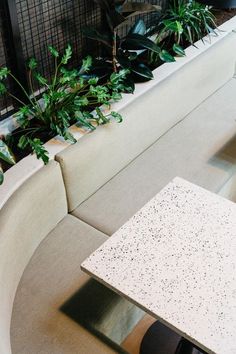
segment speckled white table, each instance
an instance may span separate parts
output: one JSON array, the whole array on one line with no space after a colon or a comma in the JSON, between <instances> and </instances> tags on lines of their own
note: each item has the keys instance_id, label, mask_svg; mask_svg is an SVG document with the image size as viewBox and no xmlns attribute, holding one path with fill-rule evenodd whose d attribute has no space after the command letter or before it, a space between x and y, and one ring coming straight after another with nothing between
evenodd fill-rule
<instances>
[{"instance_id":1,"label":"speckled white table","mask_svg":"<svg viewBox=\"0 0 236 354\"><path fill-rule=\"evenodd\" d=\"M227 354L236 354L236 204L222 198L180 178L176 178L159 193L139 211L81 265L82 269L90 275L136 304L154 316L169 327L197 345L208 353Z\"/></svg>"}]
</instances>

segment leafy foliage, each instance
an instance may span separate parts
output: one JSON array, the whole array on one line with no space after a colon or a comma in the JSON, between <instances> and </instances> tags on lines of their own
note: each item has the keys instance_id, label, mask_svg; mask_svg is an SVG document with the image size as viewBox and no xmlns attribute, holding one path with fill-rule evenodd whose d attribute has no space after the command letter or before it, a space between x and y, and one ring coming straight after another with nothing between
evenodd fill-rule
<instances>
[{"instance_id":1,"label":"leafy foliage","mask_svg":"<svg viewBox=\"0 0 236 354\"><path fill-rule=\"evenodd\" d=\"M210 10L209 6L201 4L194 0L172 0L166 12L157 26L153 27L151 33L158 33L155 42L162 47L168 48L171 42L173 46L172 52L182 57L184 55L184 51L183 47L190 44L194 45L197 40L203 39L204 36L213 32L216 33L215 29L216 29L215 19L213 14ZM151 55L153 61L157 60L157 56L154 54Z\"/></svg>"},{"instance_id":2,"label":"leafy foliage","mask_svg":"<svg viewBox=\"0 0 236 354\"><path fill-rule=\"evenodd\" d=\"M26 135L21 135L21 136L18 143L18 147L22 149L24 149L29 146L36 155L38 159L42 159L45 165L46 164L47 164L49 160L48 153L44 146L43 147L43 143L40 139L36 138L31 139Z\"/></svg>"},{"instance_id":3,"label":"leafy foliage","mask_svg":"<svg viewBox=\"0 0 236 354\"><path fill-rule=\"evenodd\" d=\"M15 158L11 151L5 142L1 139L0 140L0 160L7 162L8 164L13 165L15 164ZM4 179L4 175L3 170L1 164L0 165L0 185L3 183Z\"/></svg>"},{"instance_id":4,"label":"leafy foliage","mask_svg":"<svg viewBox=\"0 0 236 354\"><path fill-rule=\"evenodd\" d=\"M149 79L153 78L152 70L140 59L140 53L148 50L156 54L162 61L169 61L171 54L167 58L156 43L147 37L147 30L144 23L141 19L136 22L125 36L120 37L119 32L123 25L128 23L129 19L141 13L159 11L161 7L145 3L123 1L93 0L105 11L107 22L107 26L108 30L105 32L101 32L91 26L84 29L85 36L100 43L102 45L104 53L102 60L97 60L96 64L104 75L108 72L117 72L121 66L121 68L129 69L131 73L130 78L138 77L144 79ZM129 88L133 89L134 87L131 81Z\"/></svg>"},{"instance_id":5,"label":"leafy foliage","mask_svg":"<svg viewBox=\"0 0 236 354\"><path fill-rule=\"evenodd\" d=\"M9 148L6 144L1 138L0 141L0 159L12 165L15 164L15 160L14 156Z\"/></svg>"},{"instance_id":6,"label":"leafy foliage","mask_svg":"<svg viewBox=\"0 0 236 354\"><path fill-rule=\"evenodd\" d=\"M3 183L4 179L4 175L3 170L0 164L0 185Z\"/></svg>"},{"instance_id":7,"label":"leafy foliage","mask_svg":"<svg viewBox=\"0 0 236 354\"><path fill-rule=\"evenodd\" d=\"M27 93L23 86L14 76L8 68L0 68L0 93L6 93L16 100L21 106L15 116L20 127L4 140L0 140L0 160L3 160L9 164L14 164L15 160L10 148L11 147L35 153L38 159L42 159L45 164L49 161L48 153L43 144L45 140L58 134L72 143L76 142L69 130L70 125L75 124L82 126L90 130L94 130L97 125L109 123L111 119L122 121L121 117L116 113L104 114L101 105L109 106L111 101L118 101L121 97L120 92L124 91L125 86L124 81L129 71L125 69L113 74L103 83L98 83L99 78L95 77L85 78L83 75L89 71L92 65L92 58L88 57L84 59L81 66L78 70L66 67L72 56L72 50L69 45L61 57L59 53L54 47L49 47L49 51L53 57L55 62L55 72L51 79L44 78L37 69L37 61L33 58L28 62L29 74L29 83L31 88L31 92ZM25 104L9 92L4 81L9 75L21 88L28 102ZM35 96L35 81L43 90L43 94L40 102ZM3 181L2 170L0 172L0 181Z\"/></svg>"}]
</instances>

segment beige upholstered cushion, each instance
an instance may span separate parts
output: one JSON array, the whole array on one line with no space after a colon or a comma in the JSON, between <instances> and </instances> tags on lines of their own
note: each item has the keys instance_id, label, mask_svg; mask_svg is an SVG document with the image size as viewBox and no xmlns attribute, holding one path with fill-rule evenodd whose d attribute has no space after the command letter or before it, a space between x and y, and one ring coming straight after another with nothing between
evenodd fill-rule
<instances>
[{"instance_id":1,"label":"beige upholstered cushion","mask_svg":"<svg viewBox=\"0 0 236 354\"><path fill-rule=\"evenodd\" d=\"M12 307L16 289L25 268L35 250L44 237L48 234L67 213L67 206L65 192L60 167L55 161L52 161L29 179L14 193L2 209L0 213L0 314L0 353L5 354L11 353L10 346L10 324Z\"/></svg>"},{"instance_id":2,"label":"beige upholstered cushion","mask_svg":"<svg viewBox=\"0 0 236 354\"><path fill-rule=\"evenodd\" d=\"M26 268L18 288L14 304L11 329L12 353L14 354L111 354L115 352L109 348L99 340L94 337L59 310L60 306L67 300L88 280L88 276L81 272L80 267L81 262L106 240L107 236L87 225L71 215L67 215L56 227L40 245Z\"/></svg>"},{"instance_id":3,"label":"beige upholstered cushion","mask_svg":"<svg viewBox=\"0 0 236 354\"><path fill-rule=\"evenodd\" d=\"M83 137L77 143L58 154L56 158L61 164L68 197L69 211L74 209L103 185L160 137L164 133L198 105L233 76L235 68L235 61L236 53L231 49L235 46L236 38L234 33L229 35L203 53L157 84L153 82L146 83L147 91L139 97L138 93L135 101L121 110L124 120L122 124L112 124L98 128L96 132Z\"/></svg>"},{"instance_id":4,"label":"beige upholstered cushion","mask_svg":"<svg viewBox=\"0 0 236 354\"><path fill-rule=\"evenodd\" d=\"M73 214L106 233L111 234L116 230L163 187L176 176L182 177L192 182L200 185L216 193L235 172L235 150L236 142L233 138L236 130L236 79L232 79L221 89L203 103L185 119L163 136L151 147L80 206L74 210Z\"/></svg>"}]
</instances>

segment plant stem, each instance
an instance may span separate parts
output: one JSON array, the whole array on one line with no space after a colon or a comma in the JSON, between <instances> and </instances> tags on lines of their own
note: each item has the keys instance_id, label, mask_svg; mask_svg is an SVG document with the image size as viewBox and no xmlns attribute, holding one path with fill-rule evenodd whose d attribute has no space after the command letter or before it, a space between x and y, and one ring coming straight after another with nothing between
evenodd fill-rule
<instances>
[{"instance_id":1,"label":"plant stem","mask_svg":"<svg viewBox=\"0 0 236 354\"><path fill-rule=\"evenodd\" d=\"M59 68L61 67L62 63L61 61L58 66L57 61L57 57L55 57L55 74L53 80L52 86L52 90L56 89L55 88L56 83L58 75Z\"/></svg>"},{"instance_id":2,"label":"plant stem","mask_svg":"<svg viewBox=\"0 0 236 354\"><path fill-rule=\"evenodd\" d=\"M20 104L25 105L25 103L19 99L14 95L8 91L7 90L7 94L15 100L19 102Z\"/></svg>"},{"instance_id":3,"label":"plant stem","mask_svg":"<svg viewBox=\"0 0 236 354\"><path fill-rule=\"evenodd\" d=\"M38 111L43 112L41 107L36 98L34 94L34 91L32 79L32 70L30 70L29 73L29 81L31 93L36 106L38 107Z\"/></svg>"},{"instance_id":4,"label":"plant stem","mask_svg":"<svg viewBox=\"0 0 236 354\"><path fill-rule=\"evenodd\" d=\"M26 97L30 102L33 106L34 104L29 95L25 89L16 77L10 72L9 74L18 85L22 90ZM26 104L24 103L23 103L24 105Z\"/></svg>"},{"instance_id":5,"label":"plant stem","mask_svg":"<svg viewBox=\"0 0 236 354\"><path fill-rule=\"evenodd\" d=\"M23 133L33 131L38 131L42 129L42 127L36 127L38 128L34 127L36 128L28 128L17 130L11 133L11 136L21 134L19 133Z\"/></svg>"},{"instance_id":6,"label":"plant stem","mask_svg":"<svg viewBox=\"0 0 236 354\"><path fill-rule=\"evenodd\" d=\"M115 30L114 29L113 44L112 51L112 55L113 71L116 72L117 72L116 62L117 48L117 34Z\"/></svg>"}]
</instances>

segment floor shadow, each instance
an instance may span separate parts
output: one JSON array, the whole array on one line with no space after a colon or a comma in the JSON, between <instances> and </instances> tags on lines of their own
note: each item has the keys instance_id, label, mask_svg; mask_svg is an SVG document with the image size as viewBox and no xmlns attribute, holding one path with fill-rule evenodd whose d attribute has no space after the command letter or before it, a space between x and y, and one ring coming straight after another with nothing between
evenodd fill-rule
<instances>
[{"instance_id":1,"label":"floor shadow","mask_svg":"<svg viewBox=\"0 0 236 354\"><path fill-rule=\"evenodd\" d=\"M119 309L119 303L125 301L120 296L98 282L92 279L91 279L65 303L61 306L60 310L69 317L92 333L98 337L104 342L121 354L129 354L120 347L120 341L116 339L122 337L123 334L115 333L121 330L119 324L116 323L117 311L117 306Z\"/></svg>"}]
</instances>

